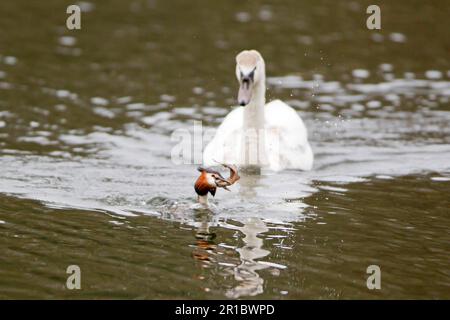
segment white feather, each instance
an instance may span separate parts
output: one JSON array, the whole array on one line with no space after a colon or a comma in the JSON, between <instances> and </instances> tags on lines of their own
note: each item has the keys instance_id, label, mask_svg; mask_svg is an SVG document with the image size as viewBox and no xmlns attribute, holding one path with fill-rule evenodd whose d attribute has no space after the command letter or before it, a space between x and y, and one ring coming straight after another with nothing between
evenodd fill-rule
<instances>
[{"instance_id":1,"label":"white feather","mask_svg":"<svg viewBox=\"0 0 450 320\"><path fill-rule=\"evenodd\" d=\"M265 64L260 54L254 50L244 50L237 57L236 75L242 87L244 83L241 74L247 70L253 70L254 78L251 89L251 99L245 107L238 107L229 113L218 128L214 138L206 147L203 154L203 162L205 166L215 165L219 162L244 166L255 166L277 171L285 169L311 170L313 163L313 153L309 144L307 130L301 118L295 110L280 100L275 100L265 105ZM243 90L249 90L247 85Z\"/></svg>"},{"instance_id":2,"label":"white feather","mask_svg":"<svg viewBox=\"0 0 450 320\"><path fill-rule=\"evenodd\" d=\"M217 165L217 162L233 164L238 164L237 158L238 160L240 157L241 151L241 142L243 123L243 107L237 107L227 115L217 130L213 140L208 144L203 153L203 164L206 166L212 166Z\"/></svg>"},{"instance_id":3,"label":"white feather","mask_svg":"<svg viewBox=\"0 0 450 320\"><path fill-rule=\"evenodd\" d=\"M302 120L295 110L280 100L274 100L264 106L264 138L266 163L260 165L274 171L279 171L285 169L290 169L311 170L313 162L313 153L309 144L307 130ZM243 137L245 130L243 126L244 112L244 107L238 107L228 114L217 130L214 138L207 146L204 151L203 158L203 162L205 166L210 166L217 165L217 161L219 162L240 165L245 165L242 146Z\"/></svg>"},{"instance_id":4,"label":"white feather","mask_svg":"<svg viewBox=\"0 0 450 320\"><path fill-rule=\"evenodd\" d=\"M313 163L313 153L308 141L308 134L305 126L301 118L293 108L280 100L275 100L265 105L265 120L266 142L266 147L269 165L270 169L276 171L292 168L292 169L311 170Z\"/></svg>"}]
</instances>

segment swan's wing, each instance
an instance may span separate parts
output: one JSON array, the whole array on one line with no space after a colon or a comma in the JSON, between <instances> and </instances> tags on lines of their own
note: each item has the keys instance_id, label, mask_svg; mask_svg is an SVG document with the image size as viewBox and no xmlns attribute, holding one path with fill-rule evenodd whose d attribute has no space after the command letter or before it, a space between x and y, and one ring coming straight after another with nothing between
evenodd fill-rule
<instances>
[{"instance_id":1,"label":"swan's wing","mask_svg":"<svg viewBox=\"0 0 450 320\"><path fill-rule=\"evenodd\" d=\"M313 154L308 141L308 136L306 128L301 118L293 108L279 100L275 100L265 105L266 133L266 147L269 165L271 169L276 171L288 168L306 170L311 170L313 162Z\"/></svg>"},{"instance_id":2,"label":"swan's wing","mask_svg":"<svg viewBox=\"0 0 450 320\"><path fill-rule=\"evenodd\" d=\"M243 107L238 107L229 113L218 128L213 139L211 141L206 147L203 153L203 164L206 166L212 166L217 165L217 162L235 164L239 162L240 153L239 153L241 141L241 134L243 123Z\"/></svg>"}]
</instances>

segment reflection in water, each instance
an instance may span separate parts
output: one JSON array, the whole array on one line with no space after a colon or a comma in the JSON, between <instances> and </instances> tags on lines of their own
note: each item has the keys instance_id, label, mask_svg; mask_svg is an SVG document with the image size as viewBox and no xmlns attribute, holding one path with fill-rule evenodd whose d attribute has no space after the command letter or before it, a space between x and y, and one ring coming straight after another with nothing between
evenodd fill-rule
<instances>
[{"instance_id":1,"label":"reflection in water","mask_svg":"<svg viewBox=\"0 0 450 320\"><path fill-rule=\"evenodd\" d=\"M448 251L450 152L450 79L448 21L445 8L425 1L410 7L407 0L385 1L385 9L396 14L386 16L384 33L368 32L362 20L366 9L355 1L288 1L281 7L273 0L244 3L239 7L195 0L186 5L186 1L98 1L88 10L89 32L73 34L61 27L61 20L57 15L41 20L49 12L66 12L63 1L50 0L33 5L32 14L16 1L0 1L0 32L0 244L6 244L0 259L0 298L60 298L69 293L59 290L64 280L58 270L67 261L82 261L91 272L93 284L77 293L85 297L207 298L240 297L258 294L257 298L287 298L330 298L330 292L342 292L342 298L372 298L364 283L354 283L374 258L390 270L381 293L384 298L448 298ZM262 52L267 61L268 95L288 101L303 117L316 158L313 171L245 176L231 193L221 192L212 201L211 213L190 207L195 201L192 184L196 176L194 166L176 166L171 161L171 133L177 129L189 129L196 119L206 128L216 128L235 102L234 55L249 45L248 35L252 34L252 46ZM191 266L191 253L213 278L207 286L218 288L208 293L198 290L197 269ZM275 262L289 267L273 282L264 266L283 268ZM199 228L193 253L191 227ZM411 19L419 19L430 28L418 29ZM225 271L229 278L217 276L217 269ZM98 39L106 39L99 48ZM166 19L169 11L174 21Z\"/></svg>"},{"instance_id":2,"label":"reflection in water","mask_svg":"<svg viewBox=\"0 0 450 320\"><path fill-rule=\"evenodd\" d=\"M262 238L257 236L263 233L269 231L269 229L263 220L258 218L249 218L242 227L236 226L232 228L241 232L244 236L244 246L235 249L239 256L239 260L229 259L227 255L222 252L223 249L215 243L216 233L209 231L210 221L215 217L209 212L204 212L199 215L200 220L195 234L196 242L192 255L196 260L200 261L202 267L209 267L213 264L219 264L224 267L229 273L233 275L238 284L234 287L226 291L226 296L230 298L237 298L245 296L254 296L263 293L263 289L264 279L259 275L257 271L268 268L269 264L261 264L256 260L270 255L270 251L263 248L264 243Z\"/></svg>"},{"instance_id":3,"label":"reflection in water","mask_svg":"<svg viewBox=\"0 0 450 320\"><path fill-rule=\"evenodd\" d=\"M240 264L233 268L234 278L240 283L235 287L226 291L226 296L232 298L238 298L242 296L254 296L263 292L263 286L264 280L256 271L267 268L267 266L260 264L255 260L269 255L270 251L263 249L263 239L257 236L269 230L263 220L254 216L243 221L244 225L236 228L246 236L243 239L244 243L243 247L236 249L239 255L240 260ZM248 172L242 175L240 182L239 196L244 202L256 197L256 188L259 184L261 179L260 172Z\"/></svg>"},{"instance_id":4,"label":"reflection in water","mask_svg":"<svg viewBox=\"0 0 450 320\"><path fill-rule=\"evenodd\" d=\"M239 192L238 196L243 200L241 201L249 201L250 199L255 200L253 199L257 196L257 192L256 188L260 185L261 178L261 176L259 173L251 174L245 174L245 171L242 171L241 178L238 184L239 186Z\"/></svg>"},{"instance_id":5,"label":"reflection in water","mask_svg":"<svg viewBox=\"0 0 450 320\"><path fill-rule=\"evenodd\" d=\"M217 235L209 230L209 219L211 218L209 210L201 210L204 211L200 213L199 216L200 221L195 234L196 244L192 254L195 259L204 262L212 262L211 255L216 249L217 245L214 241Z\"/></svg>"},{"instance_id":6,"label":"reflection in water","mask_svg":"<svg viewBox=\"0 0 450 320\"><path fill-rule=\"evenodd\" d=\"M263 293L263 287L264 279L256 272L269 267L267 265L259 264L256 260L268 256L270 251L263 249L263 239L258 237L259 234L266 232L269 230L265 223L260 218L250 218L244 226L239 228L239 229L245 236L243 240L245 244L243 247L236 250L239 254L241 262L239 265L234 268L234 277L239 283L237 286L226 291L226 296L232 298L238 298L242 296L254 296Z\"/></svg>"}]
</instances>

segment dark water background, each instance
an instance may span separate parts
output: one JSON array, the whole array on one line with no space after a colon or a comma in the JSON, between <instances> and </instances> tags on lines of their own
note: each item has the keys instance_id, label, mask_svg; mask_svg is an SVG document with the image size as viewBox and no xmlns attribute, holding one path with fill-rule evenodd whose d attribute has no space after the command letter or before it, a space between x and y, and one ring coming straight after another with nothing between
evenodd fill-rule
<instances>
[{"instance_id":1,"label":"dark water background","mask_svg":"<svg viewBox=\"0 0 450 320\"><path fill-rule=\"evenodd\" d=\"M450 3L446 1L378 1L382 11L382 30L371 31L365 27L367 1L157 1L82 1L82 30L69 32L65 26L67 1L0 1L0 257L0 298L194 298L344 299L359 298L450 298L449 244L450 240ZM237 85L234 74L234 55L247 47L258 49L266 60L268 79L268 99L281 98L298 110L308 129L316 161L312 172L287 172L244 177L231 193L218 192L213 210L196 210L193 183L197 176L194 165L176 165L171 161L172 133L178 129L191 130L194 120L201 121L204 127L216 128L235 103ZM76 292L65 289L67 265L78 264L82 272L82 289ZM366 267L379 264L382 274L382 289L374 292L366 288Z\"/></svg>"}]
</instances>

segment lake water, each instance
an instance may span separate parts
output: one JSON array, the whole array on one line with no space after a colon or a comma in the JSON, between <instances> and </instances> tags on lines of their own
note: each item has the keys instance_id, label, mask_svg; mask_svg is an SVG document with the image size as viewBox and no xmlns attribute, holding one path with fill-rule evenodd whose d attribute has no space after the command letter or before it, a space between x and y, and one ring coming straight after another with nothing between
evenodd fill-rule
<instances>
[{"instance_id":1,"label":"lake water","mask_svg":"<svg viewBox=\"0 0 450 320\"><path fill-rule=\"evenodd\" d=\"M82 30L70 31L65 28L67 3L54 0L34 2L21 0L0 2L0 298L72 298L193 299L252 298L259 299L450 298L450 59L449 3L444 1L381 1L382 30L368 30L365 25L367 1L284 1L282 5L273 0L248 2L214 1L135 1L82 2ZM288 171L244 176L230 193L219 189L210 210L196 208L193 185L198 174L195 164L175 164L171 159L174 130L191 130L195 121L201 121L204 128L216 128L235 103L238 85L234 73L234 57L241 49L257 48L265 58L268 77L268 99L281 98L297 110L307 126L316 161L311 172ZM369 290L366 285L368 265L379 265L382 275L382 290ZM81 269L81 290L66 290L67 266L78 265Z\"/></svg>"}]
</instances>

